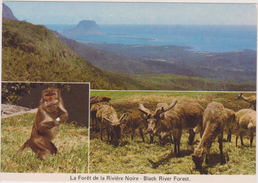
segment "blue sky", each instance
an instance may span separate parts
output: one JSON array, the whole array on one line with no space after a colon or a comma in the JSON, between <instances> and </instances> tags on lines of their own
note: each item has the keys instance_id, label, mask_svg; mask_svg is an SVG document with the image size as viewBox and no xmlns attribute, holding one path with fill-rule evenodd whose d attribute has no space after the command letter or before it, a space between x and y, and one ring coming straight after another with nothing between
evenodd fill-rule
<instances>
[{"instance_id":1,"label":"blue sky","mask_svg":"<svg viewBox=\"0 0 258 183\"><path fill-rule=\"evenodd\" d=\"M10 7L16 17L20 20L25 20L31 23L36 24L76 24L83 20L94 20L98 24L178 24L221 25L256 25L257 19L256 21L257 16L256 7L254 4L223 4L183 3L125 3L117 2L119 3L103 2L38 2L7 2L6 0L5 4Z\"/></svg>"}]
</instances>

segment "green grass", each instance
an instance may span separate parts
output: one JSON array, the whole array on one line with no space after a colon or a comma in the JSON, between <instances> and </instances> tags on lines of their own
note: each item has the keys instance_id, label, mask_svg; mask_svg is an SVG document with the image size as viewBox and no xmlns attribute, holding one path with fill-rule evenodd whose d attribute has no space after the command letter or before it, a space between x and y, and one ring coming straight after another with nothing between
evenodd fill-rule
<instances>
[{"instance_id":1,"label":"green grass","mask_svg":"<svg viewBox=\"0 0 258 183\"><path fill-rule=\"evenodd\" d=\"M79 127L72 124L60 124L59 131L57 137L53 141L59 152L48 159L44 161L40 160L36 155L30 148L25 151L20 157L16 153L18 150L29 137L30 135L32 126L35 118L35 114L23 114L25 115L16 116L2 119L1 132L1 172L5 172L42 173L88 173L88 130L84 127Z\"/></svg>"},{"instance_id":2,"label":"green grass","mask_svg":"<svg viewBox=\"0 0 258 183\"><path fill-rule=\"evenodd\" d=\"M210 158L210 163L208 164L203 163L203 170L200 171L196 169L191 157L192 151L187 149L186 143L187 141L187 137L184 133L181 140L181 157L176 157L173 151L173 144L167 144L163 147L159 145L157 136L155 139L155 144L148 144L149 139L147 134L145 134L145 140L148 142L143 142L138 133L132 142L129 136L125 136L121 141L119 146L117 147L99 139L92 139L90 143L90 161L89 165L90 169L90 173L108 173L151 174L210 174L217 175L221 174L228 175L256 175L256 145L252 148L249 147L249 139L244 138L245 147L235 147L235 137L233 134L231 143L227 142L223 142L223 151L225 156L229 158L226 164L220 164L220 154L217 140L212 144ZM194 146L196 147L200 139L198 134ZM226 135L224 137L225 140Z\"/></svg>"},{"instance_id":3,"label":"green grass","mask_svg":"<svg viewBox=\"0 0 258 183\"><path fill-rule=\"evenodd\" d=\"M133 90L125 91L127 90L122 91L116 90L91 90L90 95L93 96L108 96L112 98L112 100L121 100L135 97L140 95L143 96L155 95L160 96L181 96L192 97L196 97L200 95L206 95L218 93L219 92L197 92L177 91L173 92L169 91L163 91L159 90L155 91L151 90Z\"/></svg>"},{"instance_id":4,"label":"green grass","mask_svg":"<svg viewBox=\"0 0 258 183\"><path fill-rule=\"evenodd\" d=\"M227 164L220 164L220 154L217 139L213 142L210 153L210 164L203 163L203 171L196 170L191 157L192 151L187 149L186 143L187 139L187 134L183 132L180 148L182 155L177 158L173 152L173 144L169 143L162 147L159 143L158 137L155 137L154 144L149 144L149 137L145 129L145 142L143 142L137 129L133 141L131 140L129 131L124 133L119 145L115 146L109 143L106 139L106 135L104 133L104 142L99 139L99 132L91 131L89 169L90 173L121 173L144 174L208 174L217 175L221 174L226 175L256 175L256 138L251 149L249 146L249 140L248 136L243 137L245 146L243 148L235 146L235 126L233 123L231 127L233 132L231 143L227 142L223 142L223 151L227 161ZM217 101L221 103L226 107L237 111L250 105L246 102L241 100L235 100L237 93L226 92L191 92L135 91L96 91L91 91L91 96L100 96L105 95L111 97L111 102L119 116L123 113L129 114L137 109L140 102L149 109L154 110L158 102L164 102L169 103L176 99L180 102L185 101L194 101L200 103L204 108L212 101ZM200 138L198 133L195 139L194 148L198 145ZM244 93L249 96L255 93ZM226 139L226 133L223 138Z\"/></svg>"}]
</instances>

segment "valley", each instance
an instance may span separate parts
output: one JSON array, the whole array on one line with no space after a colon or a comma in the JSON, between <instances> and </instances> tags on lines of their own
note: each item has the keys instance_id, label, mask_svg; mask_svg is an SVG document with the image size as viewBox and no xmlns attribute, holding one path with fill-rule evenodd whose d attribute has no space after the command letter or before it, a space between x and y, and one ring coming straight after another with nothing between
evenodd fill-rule
<instances>
[{"instance_id":1,"label":"valley","mask_svg":"<svg viewBox=\"0 0 258 183\"><path fill-rule=\"evenodd\" d=\"M212 53L202 53L190 51L190 47L174 46L143 46L97 43L88 43L69 39L52 30L40 25L34 25L26 22L13 20L3 19L3 32L2 81L26 81L85 82L91 82L90 89L133 90L191 90L196 91L200 90L213 91L256 91L256 51L246 50L240 52Z\"/></svg>"}]
</instances>

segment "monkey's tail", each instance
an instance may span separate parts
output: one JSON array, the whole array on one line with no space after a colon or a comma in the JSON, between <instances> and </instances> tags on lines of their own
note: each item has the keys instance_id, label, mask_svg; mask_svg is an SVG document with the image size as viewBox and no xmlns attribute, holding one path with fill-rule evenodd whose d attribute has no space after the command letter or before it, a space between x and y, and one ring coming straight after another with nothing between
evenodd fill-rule
<instances>
[{"instance_id":1,"label":"monkey's tail","mask_svg":"<svg viewBox=\"0 0 258 183\"><path fill-rule=\"evenodd\" d=\"M28 148L30 143L30 139L29 138L17 152L18 155L22 154L22 152Z\"/></svg>"}]
</instances>

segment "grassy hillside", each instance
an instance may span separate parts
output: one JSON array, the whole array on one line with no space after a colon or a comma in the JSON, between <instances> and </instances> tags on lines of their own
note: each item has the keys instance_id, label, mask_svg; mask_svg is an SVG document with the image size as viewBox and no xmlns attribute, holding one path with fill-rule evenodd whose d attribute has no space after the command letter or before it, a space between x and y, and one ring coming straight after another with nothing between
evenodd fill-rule
<instances>
[{"instance_id":1,"label":"grassy hillside","mask_svg":"<svg viewBox=\"0 0 258 183\"><path fill-rule=\"evenodd\" d=\"M2 81L44 81L63 82L61 81L70 82L91 82L91 88L114 89L119 89L138 88L137 85L131 84L130 79L124 80L117 75L107 72L105 72L93 66L88 62L84 60L75 53L66 45L59 40L54 33L43 26L39 25L34 25L26 22L3 19L2 36L3 34L2 47Z\"/></svg>"},{"instance_id":2,"label":"grassy hillside","mask_svg":"<svg viewBox=\"0 0 258 183\"><path fill-rule=\"evenodd\" d=\"M188 139L185 130L183 133L180 145L181 157L176 157L173 149L174 144L169 142L163 146L160 145L158 137L154 137L154 144L149 144L149 136L145 128L144 133L145 142L143 142L138 130L136 130L133 141L131 138L131 129L123 133L119 145L115 146L108 141L105 131L101 142L99 131L90 130L90 150L89 169L90 173L105 173L158 174L198 174L221 175L256 175L256 138L254 138L253 148L249 147L249 139L248 132L244 137L244 147L240 147L240 141L237 148L235 144L236 137L235 124L231 124L232 134L232 142L223 142L223 153L226 160L225 164L220 164L220 153L217 138L212 144L210 154L210 161L208 164L204 163L201 171L196 169L191 157L192 149L187 147L186 143ZM193 101L198 103L205 108L211 101L216 101L221 103L226 107L237 111L250 105L246 102L241 100L234 100L238 93L222 92L180 92L158 91L92 91L91 96L96 95L101 96L105 95L111 97L111 104L117 112L119 116L126 112L127 117L131 113L137 110L139 103L141 103L150 110L154 110L158 102L170 103L176 98L178 102L187 101ZM196 134L193 147L197 147L200 140L200 135ZM254 95L254 93L245 93L246 96ZM225 131L224 140L227 136Z\"/></svg>"},{"instance_id":3,"label":"grassy hillside","mask_svg":"<svg viewBox=\"0 0 258 183\"><path fill-rule=\"evenodd\" d=\"M86 47L77 43L76 41L68 39L40 25L34 25L26 22L3 19L2 59L2 81L30 81L73 82L90 82L91 89L136 90L239 90L243 91L250 90L255 90L255 85L252 81L248 82L246 81L234 83L226 81L220 81L213 79L204 79L193 77L195 74L190 70L168 63L154 60L137 62L129 57L99 50L98 49ZM118 73L113 73L109 71L100 69L92 65L90 62L99 62L102 68L107 69L112 68ZM147 73L156 73L154 74L144 74L143 69ZM164 69L166 74L157 74L163 73ZM131 75L125 74L129 72Z\"/></svg>"}]
</instances>

